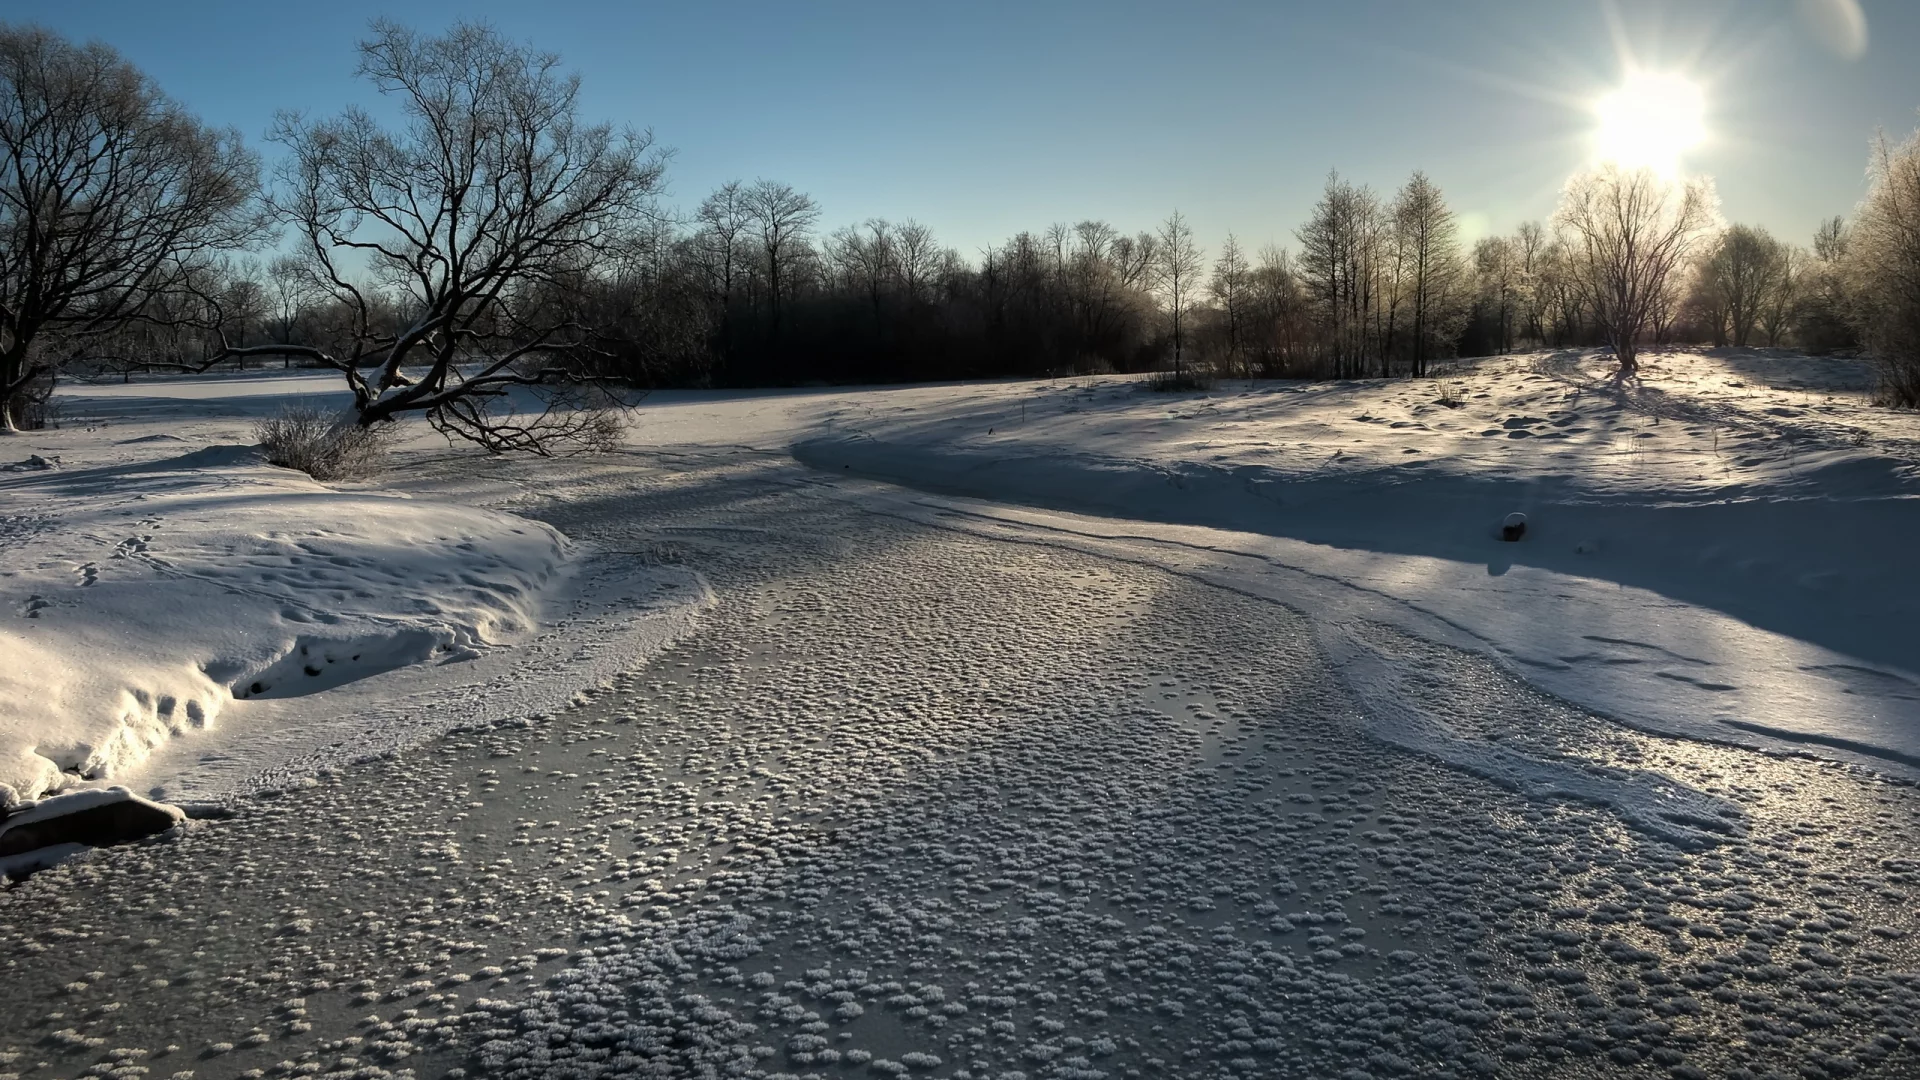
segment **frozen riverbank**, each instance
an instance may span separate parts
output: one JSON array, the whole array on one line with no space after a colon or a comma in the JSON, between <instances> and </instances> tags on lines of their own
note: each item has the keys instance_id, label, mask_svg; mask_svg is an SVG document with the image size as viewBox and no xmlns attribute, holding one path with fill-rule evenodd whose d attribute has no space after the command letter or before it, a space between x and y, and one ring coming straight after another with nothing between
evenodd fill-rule
<instances>
[{"instance_id":1,"label":"frozen riverbank","mask_svg":"<svg viewBox=\"0 0 1920 1080\"><path fill-rule=\"evenodd\" d=\"M584 541L657 549L712 576L714 610L647 670L559 715L463 729L415 753L335 771L153 845L103 851L0 894L0 966L16 991L0 1002L0 1069L30 1080L135 1064L157 1074L383 1077L801 1076L1064 1077L1739 1075L1737 1071L1902 1076L1916 1067L1920 988L1909 837L1920 816L1913 789L1814 762L1632 732L1535 693L1468 651L1367 626L1354 630L1391 662L1396 678L1370 684L1391 703L1446 713L1376 734L1378 706L1328 663L1315 621L1281 602L1206 583L1204 564L1158 568L1154 545L1082 537L869 483L821 477L769 455L710 453L589 463L507 462L465 481ZM1731 808L1739 825L1687 846L1606 793L1658 781L1692 808ZM1543 762L1581 785L1511 783L1484 762Z\"/></svg>"},{"instance_id":2,"label":"frozen riverbank","mask_svg":"<svg viewBox=\"0 0 1920 1080\"><path fill-rule=\"evenodd\" d=\"M605 683L680 634L707 599L696 574L581 546L545 524L469 504L365 486L339 490L265 463L255 449L219 439L229 431L177 434L152 420L10 439L6 449L30 442L41 451L28 466L0 474L0 585L8 604L0 635L0 801L26 799L71 786L117 782L163 798L215 798L301 767L402 748L459 720L485 720L562 707L577 690Z\"/></svg>"}]
</instances>

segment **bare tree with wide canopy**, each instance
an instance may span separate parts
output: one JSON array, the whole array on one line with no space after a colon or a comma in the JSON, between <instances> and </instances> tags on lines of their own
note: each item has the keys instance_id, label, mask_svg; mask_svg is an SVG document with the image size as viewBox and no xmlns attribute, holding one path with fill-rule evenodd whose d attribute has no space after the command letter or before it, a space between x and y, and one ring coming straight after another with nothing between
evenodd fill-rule
<instances>
[{"instance_id":1,"label":"bare tree with wide canopy","mask_svg":"<svg viewBox=\"0 0 1920 1080\"><path fill-rule=\"evenodd\" d=\"M59 364L139 319L155 317L167 298L187 293L224 251L245 246L259 236L263 222L254 203L259 164L233 131L208 128L159 91L150 79L104 44L78 46L42 28L0 24L0 431L25 425L27 404L46 391Z\"/></svg>"},{"instance_id":2,"label":"bare tree with wide canopy","mask_svg":"<svg viewBox=\"0 0 1920 1080\"><path fill-rule=\"evenodd\" d=\"M229 349L223 355L290 354L342 372L352 392L359 425L366 426L410 412L423 413L444 435L469 439L492 451L521 449L544 453L590 430L580 411L554 408L550 388L571 378L555 359L590 347L596 330L551 297L618 264L655 216L667 157L645 132L582 123L577 116L578 76L561 73L557 56L511 42L486 25L458 24L442 37L428 37L382 20L360 44L359 74L399 104L407 123L390 132L357 106L326 120L283 112L271 136L288 150L269 201L275 215L293 231L309 288L351 313L345 348L295 341ZM398 331L384 330L379 315L382 291L399 296L408 311ZM549 407L529 417L506 401L515 387L534 387Z\"/></svg>"},{"instance_id":3,"label":"bare tree with wide canopy","mask_svg":"<svg viewBox=\"0 0 1920 1080\"><path fill-rule=\"evenodd\" d=\"M1619 375L1624 378L1637 374L1638 342L1679 283L1677 274L1688 266L1697 248L1714 231L1718 205L1710 180L1670 179L1650 169L1628 169L1609 163L1570 179L1554 219L1568 253L1572 276L1619 363Z\"/></svg>"}]
</instances>

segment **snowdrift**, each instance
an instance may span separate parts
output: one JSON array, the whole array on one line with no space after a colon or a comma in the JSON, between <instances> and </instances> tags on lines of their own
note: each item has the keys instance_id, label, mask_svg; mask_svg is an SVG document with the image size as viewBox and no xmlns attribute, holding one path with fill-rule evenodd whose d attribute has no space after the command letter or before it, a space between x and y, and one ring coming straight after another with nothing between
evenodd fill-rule
<instances>
[{"instance_id":1,"label":"snowdrift","mask_svg":"<svg viewBox=\"0 0 1920 1080\"><path fill-rule=\"evenodd\" d=\"M570 543L548 526L510 515L389 495L332 490L292 471L267 466L249 446L212 446L158 460L0 475L0 586L14 610L0 632L0 797L27 800L75 781L119 778L173 736L226 724L258 700L311 695L402 667L469 662L491 647L523 640L539 626L552 588L569 569Z\"/></svg>"}]
</instances>

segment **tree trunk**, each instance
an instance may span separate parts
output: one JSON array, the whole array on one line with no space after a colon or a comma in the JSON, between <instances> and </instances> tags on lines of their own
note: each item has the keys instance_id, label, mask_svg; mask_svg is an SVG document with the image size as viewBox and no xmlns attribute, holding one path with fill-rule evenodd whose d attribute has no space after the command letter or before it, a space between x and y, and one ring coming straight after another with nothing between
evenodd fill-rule
<instances>
[{"instance_id":1,"label":"tree trunk","mask_svg":"<svg viewBox=\"0 0 1920 1080\"><path fill-rule=\"evenodd\" d=\"M26 345L18 340L13 348L0 353L0 433L12 434L21 431L16 413L24 404L25 393L35 373L29 370L26 363Z\"/></svg>"}]
</instances>

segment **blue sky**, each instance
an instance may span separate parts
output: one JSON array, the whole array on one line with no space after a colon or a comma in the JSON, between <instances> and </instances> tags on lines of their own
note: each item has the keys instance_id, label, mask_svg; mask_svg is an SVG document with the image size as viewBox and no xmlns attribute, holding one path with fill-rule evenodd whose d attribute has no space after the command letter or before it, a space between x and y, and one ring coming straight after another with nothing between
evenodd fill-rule
<instances>
[{"instance_id":1,"label":"blue sky","mask_svg":"<svg viewBox=\"0 0 1920 1080\"><path fill-rule=\"evenodd\" d=\"M828 227L872 217L917 218L968 255L1017 231L1096 216L1136 231L1181 208L1210 248L1231 228L1249 248L1291 239L1331 168L1386 192L1419 167L1438 182L1472 231L1501 231L1551 212L1560 182L1588 155L1589 103L1619 79L1624 54L1646 68L1683 71L1706 84L1711 138L1686 163L1717 178L1726 215L1805 244L1821 218L1848 211L1861 194L1867 140L1880 125L1899 137L1914 129L1920 89L1910 61L1920 43L1920 5L1907 0L1859 0L1869 28L1865 53L1848 58L1823 42L1805 10L1854 0L1335 0L1322 3L1092 2L959 3L652 2L273 3L12 0L5 15L114 45L209 121L236 126L256 144L280 107L327 113L372 93L352 77L354 40L380 14L429 30L475 16L560 55L583 75L587 115L649 127L675 152L670 197L686 206L727 178L776 177L816 196Z\"/></svg>"}]
</instances>

